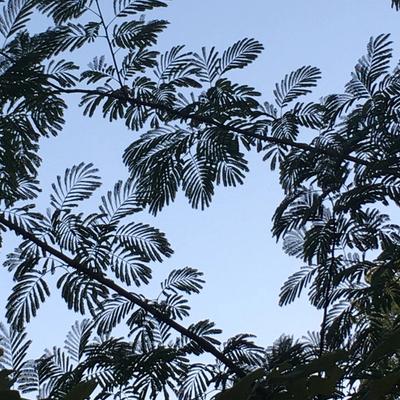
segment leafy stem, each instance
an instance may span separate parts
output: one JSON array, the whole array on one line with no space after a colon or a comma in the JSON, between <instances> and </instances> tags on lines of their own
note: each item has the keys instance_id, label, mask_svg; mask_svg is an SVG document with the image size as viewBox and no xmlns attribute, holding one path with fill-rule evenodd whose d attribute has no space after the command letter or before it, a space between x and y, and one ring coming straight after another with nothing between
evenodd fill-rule
<instances>
[{"instance_id":1,"label":"leafy stem","mask_svg":"<svg viewBox=\"0 0 400 400\"><path fill-rule=\"evenodd\" d=\"M234 126L229 126L215 120L215 119L190 112L174 109L162 103L148 100L143 100L115 92L106 92L95 90L76 88L67 89L53 84L50 85L60 93L67 94L88 94L117 99L123 101L128 102L133 105L147 107L151 109L170 113L173 115L173 119L190 120L194 122L211 125L218 128L222 131L230 131L238 134L242 136L274 144L287 146L311 152L315 154L322 154L331 157L338 158L361 165L370 166L369 162L361 158L347 154L343 154L335 150L328 148L316 147L306 143L293 141L289 139L268 136L248 131L248 130Z\"/></svg>"},{"instance_id":2,"label":"leafy stem","mask_svg":"<svg viewBox=\"0 0 400 400\"><path fill-rule=\"evenodd\" d=\"M108 45L112 58L113 62L116 72L118 81L122 89L124 87L122 79L118 65L115 54L108 30L109 24L107 25L105 22L98 0L95 0L98 11L98 14L105 32L105 37L107 41Z\"/></svg>"},{"instance_id":3,"label":"leafy stem","mask_svg":"<svg viewBox=\"0 0 400 400\"><path fill-rule=\"evenodd\" d=\"M326 339L327 321L330 302L330 296L332 283L335 258L336 242L336 225L335 212L333 212L331 223L332 224L333 234L330 256L331 257L328 272L328 279L324 297L323 317L321 325L320 336L319 357L321 357L324 353L326 345Z\"/></svg>"},{"instance_id":4,"label":"leafy stem","mask_svg":"<svg viewBox=\"0 0 400 400\"><path fill-rule=\"evenodd\" d=\"M153 316L159 321L164 323L181 334L192 340L197 344L205 351L211 354L223 364L231 371L240 377L246 376L244 371L231 360L208 341L193 332L170 318L164 313L157 308L151 305L149 301L132 292L130 292L118 285L113 281L102 274L94 271L87 266L70 257L43 241L39 239L34 235L8 219L2 214L0 214L0 223L5 226L16 234L21 236L25 239L35 244L44 251L56 257L72 268L93 280L103 285L109 289L135 304Z\"/></svg>"}]
</instances>

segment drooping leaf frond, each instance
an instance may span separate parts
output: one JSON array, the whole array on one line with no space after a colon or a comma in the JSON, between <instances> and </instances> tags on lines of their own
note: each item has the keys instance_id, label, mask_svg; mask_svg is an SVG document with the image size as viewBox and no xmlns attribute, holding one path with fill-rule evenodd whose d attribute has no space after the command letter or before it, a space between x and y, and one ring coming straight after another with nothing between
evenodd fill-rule
<instances>
[{"instance_id":1,"label":"drooping leaf frond","mask_svg":"<svg viewBox=\"0 0 400 400\"><path fill-rule=\"evenodd\" d=\"M187 52L182 52L184 46L176 46L171 49L160 56L155 72L156 77L158 78L159 82L163 83L172 84L178 86L183 86L202 87L194 78L197 72L197 67L191 63L191 53Z\"/></svg>"},{"instance_id":2,"label":"drooping leaf frond","mask_svg":"<svg viewBox=\"0 0 400 400\"><path fill-rule=\"evenodd\" d=\"M130 286L133 282L136 286L140 286L143 283L148 284L152 276L152 271L150 267L145 264L146 259L140 255L133 253L128 248L124 247L118 247L114 250L112 252L110 256L110 266L116 277L127 285Z\"/></svg>"},{"instance_id":3,"label":"drooping leaf frond","mask_svg":"<svg viewBox=\"0 0 400 400\"><path fill-rule=\"evenodd\" d=\"M201 278L204 274L199 271L190 267L184 267L186 268L171 271L167 279L161 283L161 287L163 292L172 291L176 292L177 290L190 294L195 293L199 293L205 280Z\"/></svg>"},{"instance_id":4,"label":"drooping leaf frond","mask_svg":"<svg viewBox=\"0 0 400 400\"><path fill-rule=\"evenodd\" d=\"M70 23L66 26L60 29L60 38L62 41L60 50L64 50L69 49L71 52L82 47L87 43L92 43L97 37L99 33L100 23L96 22L89 22L84 25L80 24L76 24Z\"/></svg>"},{"instance_id":5,"label":"drooping leaf frond","mask_svg":"<svg viewBox=\"0 0 400 400\"><path fill-rule=\"evenodd\" d=\"M60 60L56 62L51 60L47 68L46 73L59 84L64 87L72 87L75 83L77 79L75 75L71 72L80 68L71 61Z\"/></svg>"},{"instance_id":6,"label":"drooping leaf frond","mask_svg":"<svg viewBox=\"0 0 400 400\"><path fill-rule=\"evenodd\" d=\"M262 44L256 40L247 38L239 41L234 44L223 52L221 60L220 69L220 75L221 75L232 69L243 68L249 64L257 58L264 48Z\"/></svg>"},{"instance_id":7,"label":"drooping leaf frond","mask_svg":"<svg viewBox=\"0 0 400 400\"><path fill-rule=\"evenodd\" d=\"M45 13L54 19L54 21L58 24L77 18L84 14L91 5L94 0L63 0L61 3L57 0L41 0L38 5L39 10Z\"/></svg>"},{"instance_id":8,"label":"drooping leaf frond","mask_svg":"<svg viewBox=\"0 0 400 400\"><path fill-rule=\"evenodd\" d=\"M367 47L368 52L367 55L361 58L355 68L355 71L352 75L352 79L346 86L346 92L349 93L358 98L368 98L375 92L376 86L376 81L388 72L389 65L392 54L390 46L392 42L389 39L390 35L386 34L382 34L374 38L371 38Z\"/></svg>"},{"instance_id":9,"label":"drooping leaf frond","mask_svg":"<svg viewBox=\"0 0 400 400\"><path fill-rule=\"evenodd\" d=\"M183 400L189 400L203 396L203 394L207 392L207 388L208 388L211 382L212 376L212 372L209 366L202 364L192 364L185 373L185 377L180 386L178 393L178 399Z\"/></svg>"},{"instance_id":10,"label":"drooping leaf frond","mask_svg":"<svg viewBox=\"0 0 400 400\"><path fill-rule=\"evenodd\" d=\"M213 46L209 52L204 46L200 54L195 53L193 62L195 66L199 69L198 75L202 81L207 83L212 84L215 79L219 74L220 68L220 60L218 52Z\"/></svg>"},{"instance_id":11,"label":"drooping leaf frond","mask_svg":"<svg viewBox=\"0 0 400 400\"><path fill-rule=\"evenodd\" d=\"M35 0L8 0L7 5L4 6L1 14L0 15L0 32L4 39L8 39L13 35L24 28L29 20L35 6Z\"/></svg>"},{"instance_id":12,"label":"drooping leaf frond","mask_svg":"<svg viewBox=\"0 0 400 400\"><path fill-rule=\"evenodd\" d=\"M172 254L172 250L164 234L157 229L146 224L136 223L129 223L118 229L115 235L115 239L121 243L126 250L141 257L145 261L162 261L163 257L170 257Z\"/></svg>"},{"instance_id":13,"label":"drooping leaf frond","mask_svg":"<svg viewBox=\"0 0 400 400\"><path fill-rule=\"evenodd\" d=\"M104 215L105 222L112 225L117 223L129 215L133 214L142 210L142 206L135 190L135 185L130 179L126 182L118 181L115 185L113 191L108 191L106 196L102 196L102 203L100 206L100 210Z\"/></svg>"},{"instance_id":14,"label":"drooping leaf frond","mask_svg":"<svg viewBox=\"0 0 400 400\"><path fill-rule=\"evenodd\" d=\"M222 184L226 186L234 186L242 184L248 168L244 155L240 150L238 139L227 133L223 133L217 129L208 129L204 131L187 131L174 127L167 126L147 133L140 139L130 145L125 153L125 161L130 169L132 179L137 178L137 191L144 204L149 205L151 212L155 213L174 199L178 190L181 186L192 207L204 209L209 206L214 193L214 184Z\"/></svg>"},{"instance_id":15,"label":"drooping leaf frond","mask_svg":"<svg viewBox=\"0 0 400 400\"><path fill-rule=\"evenodd\" d=\"M79 362L83 356L90 338L93 329L93 325L91 321L87 319L75 323L72 327L70 332L69 332L65 341L65 348L69 355L73 361Z\"/></svg>"},{"instance_id":16,"label":"drooping leaf frond","mask_svg":"<svg viewBox=\"0 0 400 400\"><path fill-rule=\"evenodd\" d=\"M156 20L145 23L144 21L137 21L133 20L124 22L116 26L113 33L113 43L120 48L128 49L148 47L149 46L156 43L158 33L162 32L168 25L168 21L162 20Z\"/></svg>"},{"instance_id":17,"label":"drooping leaf frond","mask_svg":"<svg viewBox=\"0 0 400 400\"><path fill-rule=\"evenodd\" d=\"M30 346L32 341L27 339L27 331L20 331L13 329L8 329L4 323L0 323L0 347L2 350L2 354L0 357L0 368L12 370L16 373L22 370L23 365L26 361L27 352Z\"/></svg>"},{"instance_id":18,"label":"drooping leaf frond","mask_svg":"<svg viewBox=\"0 0 400 400\"><path fill-rule=\"evenodd\" d=\"M275 99L278 106L282 108L288 105L292 101L301 96L311 93L311 88L315 87L321 76L320 70L318 68L309 66L303 66L288 75L286 75L279 85L277 83L274 91Z\"/></svg>"},{"instance_id":19,"label":"drooping leaf frond","mask_svg":"<svg viewBox=\"0 0 400 400\"><path fill-rule=\"evenodd\" d=\"M52 184L53 192L51 195L51 204L56 210L65 211L77 206L77 203L85 199L89 198L92 194L101 184L99 180L100 179L96 174L98 170L93 168L93 164L86 164L82 163L77 166L72 167L71 169L67 169L63 178L60 176L57 177L57 184Z\"/></svg>"},{"instance_id":20,"label":"drooping leaf frond","mask_svg":"<svg viewBox=\"0 0 400 400\"><path fill-rule=\"evenodd\" d=\"M115 69L112 65L108 65L105 61L105 56L98 57L96 56L93 61L89 63L89 70L82 72L81 76L81 80L85 80L89 83L96 83L102 79L104 83L108 83L115 78Z\"/></svg>"},{"instance_id":21,"label":"drooping leaf frond","mask_svg":"<svg viewBox=\"0 0 400 400\"><path fill-rule=\"evenodd\" d=\"M166 7L167 5L166 1L152 0L113 0L114 13L116 17L125 17L139 13L137 12L142 12L147 10L151 10L155 8L162 7Z\"/></svg>"},{"instance_id":22,"label":"drooping leaf frond","mask_svg":"<svg viewBox=\"0 0 400 400\"><path fill-rule=\"evenodd\" d=\"M88 277L76 272L69 273L66 273L61 276L57 283L57 288L61 289L61 294L69 309L72 309L76 312L83 314L87 312L94 312L108 296L109 291L106 287L98 285L98 284Z\"/></svg>"},{"instance_id":23,"label":"drooping leaf frond","mask_svg":"<svg viewBox=\"0 0 400 400\"><path fill-rule=\"evenodd\" d=\"M299 297L305 288L309 285L317 271L313 268L308 266L304 266L300 271L296 272L288 278L288 279L283 285L281 289L279 303L281 306L290 304L294 301Z\"/></svg>"},{"instance_id":24,"label":"drooping leaf frond","mask_svg":"<svg viewBox=\"0 0 400 400\"><path fill-rule=\"evenodd\" d=\"M20 329L28 322L37 315L38 310L42 304L50 294L49 288L40 271L31 270L30 272L21 276L14 288L13 292L8 299L6 316L9 322L16 328Z\"/></svg>"},{"instance_id":25,"label":"drooping leaf frond","mask_svg":"<svg viewBox=\"0 0 400 400\"><path fill-rule=\"evenodd\" d=\"M214 337L222 333L221 329L215 327L215 323L208 320L203 320L189 326L188 329L193 332L197 335L203 338L216 345L220 345L222 343ZM195 342L183 336L179 341L180 347L186 352L198 355L204 352Z\"/></svg>"},{"instance_id":26,"label":"drooping leaf frond","mask_svg":"<svg viewBox=\"0 0 400 400\"><path fill-rule=\"evenodd\" d=\"M108 333L131 313L135 307L133 303L115 295L113 297L104 301L101 305L99 311L96 316L95 320L97 327L99 333Z\"/></svg>"},{"instance_id":27,"label":"drooping leaf frond","mask_svg":"<svg viewBox=\"0 0 400 400\"><path fill-rule=\"evenodd\" d=\"M397 11L400 10L400 1L398 0L392 0L392 2L391 6L395 8Z\"/></svg>"},{"instance_id":28,"label":"drooping leaf frond","mask_svg":"<svg viewBox=\"0 0 400 400\"><path fill-rule=\"evenodd\" d=\"M238 364L246 366L247 368L260 366L264 363L265 357L265 349L255 344L253 340L254 336L247 334L238 334L227 341L224 345L224 353Z\"/></svg>"},{"instance_id":29,"label":"drooping leaf frond","mask_svg":"<svg viewBox=\"0 0 400 400\"><path fill-rule=\"evenodd\" d=\"M66 352L61 348L54 346L51 350L47 349L46 350L43 357L38 360L38 372L42 379L42 384L40 390L42 395L46 397L51 396L53 391L57 391L59 389L58 385L62 386L63 381L68 374L72 372L73 366L70 358Z\"/></svg>"},{"instance_id":30,"label":"drooping leaf frond","mask_svg":"<svg viewBox=\"0 0 400 400\"><path fill-rule=\"evenodd\" d=\"M201 208L202 210L210 205L212 197L214 193L213 180L214 175L212 170L210 170L207 158L194 154L185 160L182 172L182 187L194 208Z\"/></svg>"}]
</instances>

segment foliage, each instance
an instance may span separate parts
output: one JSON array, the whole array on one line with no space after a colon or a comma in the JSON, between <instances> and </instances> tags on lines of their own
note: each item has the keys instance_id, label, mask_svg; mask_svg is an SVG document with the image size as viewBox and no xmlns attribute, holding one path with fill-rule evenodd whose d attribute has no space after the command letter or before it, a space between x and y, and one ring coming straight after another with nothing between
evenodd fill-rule
<instances>
[{"instance_id":1,"label":"foliage","mask_svg":"<svg viewBox=\"0 0 400 400\"><path fill-rule=\"evenodd\" d=\"M5 40L0 52L0 226L22 236L21 244L8 256L5 265L16 281L7 305L8 326L1 324L0 393L17 400L21 393L35 393L39 399L143 399L174 395L183 400L206 397L210 390L217 390L216 399L396 399L400 394L399 350L399 283L400 227L391 221L391 211L400 205L399 142L400 67L390 68L392 53L390 37L385 33L369 40L366 55L359 60L343 93L325 96L319 103L303 100L316 85L321 75L317 67L303 66L285 76L273 91L274 102L263 102L255 88L230 80L230 71L247 67L264 49L256 39L244 38L221 52L214 48L193 52L179 45L160 55L154 48L159 34L168 26L167 20L148 20L139 13L168 5L159 0L114 0L108 10L113 16L106 22L103 2L96 0L7 0L0 16L0 33ZM151 300L125 289L150 283L152 275L151 263L162 261L173 253L168 240L158 229L131 219L142 209L156 214L182 191L195 209L210 206L216 185L235 186L242 184L248 171L246 152L255 150L278 171L284 196L273 217L273 233L289 255L299 258L304 265L282 285L280 305L290 304L307 289L310 303L324 312L320 331L298 341L284 335L267 350L257 346L250 334L239 334L222 343L217 336L222 332L208 319L185 327L182 323L189 315L188 296L200 292L204 283L201 272L191 267L173 270L162 283L158 295ZM39 138L59 134L69 94L79 94L84 115L123 121L128 129L147 131L127 147L123 158L131 176L103 195L98 209L86 214L78 208L101 186L98 171L92 164L83 163L70 167L53 183L48 210L43 214L32 203L40 190L36 173L41 161L38 152ZM54 347L37 360L27 358L30 342L24 329L50 295L49 279L53 279L68 307L88 317L73 325L63 348ZM103 39L110 57L98 54L85 69L68 60L68 53ZM31 17L40 11L55 23L44 32L31 35L28 28ZM313 130L314 137L307 143L297 142L300 131ZM128 337L116 338L115 328L123 326ZM211 361L201 357L205 352L216 357ZM398 11L400 4L392 0L392 6Z\"/></svg>"}]
</instances>

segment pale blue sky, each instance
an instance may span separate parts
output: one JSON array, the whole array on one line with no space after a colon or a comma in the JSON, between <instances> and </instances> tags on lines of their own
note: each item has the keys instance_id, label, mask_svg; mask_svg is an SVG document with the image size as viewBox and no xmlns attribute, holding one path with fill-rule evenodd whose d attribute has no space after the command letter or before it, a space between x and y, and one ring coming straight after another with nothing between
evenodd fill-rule
<instances>
[{"instance_id":1,"label":"pale blue sky","mask_svg":"<svg viewBox=\"0 0 400 400\"><path fill-rule=\"evenodd\" d=\"M277 305L280 286L288 276L302 266L298 260L288 258L270 235L271 217L282 196L276 175L255 154L249 156L251 170L244 186L237 189L218 189L211 208L203 212L192 210L182 197L155 218L142 214L135 219L149 222L166 232L176 254L164 263L156 265L152 289L146 289L146 293L157 293L159 282L171 269L188 265L196 267L205 273L206 282L205 291L191 300L193 320L209 318L224 330L224 337L243 332L253 333L258 336L258 343L267 346L282 333L293 334L298 337L319 326L321 314L312 309L302 300L289 307L281 308ZM254 37L265 45L265 52L252 66L235 74L235 79L253 85L262 93L265 100L270 99L274 83L282 78L285 73L304 65L312 65L322 68L323 78L316 92L317 96L342 90L358 57L363 55L369 36L390 32L396 49L400 48L400 15L390 8L390 0L202 0L171 0L171 6L158 14L172 22L169 28L160 38L160 48L166 49L176 44L186 44L189 50L199 50L201 46L215 46L222 49L243 37ZM93 161L104 178L103 190L110 188L116 180L127 175L121 160L122 151L138 134L126 131L122 124L110 124L97 117L91 119L83 118L78 107L71 107L67 114L67 124L61 136L43 141L41 151L44 161L41 170L41 178L45 192L51 181L67 167L82 161ZM69 326L78 316L73 315L55 293L45 305L28 329L35 342L35 349L39 350L62 342ZM1 301L8 293L11 279L1 271Z\"/></svg>"}]
</instances>

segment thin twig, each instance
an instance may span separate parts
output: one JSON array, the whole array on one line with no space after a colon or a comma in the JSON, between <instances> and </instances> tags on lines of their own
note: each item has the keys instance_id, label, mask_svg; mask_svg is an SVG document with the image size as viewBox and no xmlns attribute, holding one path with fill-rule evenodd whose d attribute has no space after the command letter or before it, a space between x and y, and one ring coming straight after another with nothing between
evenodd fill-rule
<instances>
[{"instance_id":1,"label":"thin twig","mask_svg":"<svg viewBox=\"0 0 400 400\"><path fill-rule=\"evenodd\" d=\"M108 26L105 22L100 6L98 0L96 0L96 4L101 22L102 25L104 29L106 38L108 45L112 58L115 70L116 70L118 81L122 89L124 86L115 55L114 49L110 39L108 30Z\"/></svg>"}]
</instances>

